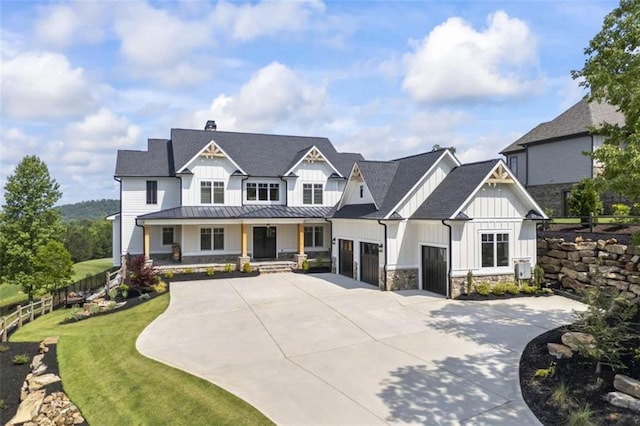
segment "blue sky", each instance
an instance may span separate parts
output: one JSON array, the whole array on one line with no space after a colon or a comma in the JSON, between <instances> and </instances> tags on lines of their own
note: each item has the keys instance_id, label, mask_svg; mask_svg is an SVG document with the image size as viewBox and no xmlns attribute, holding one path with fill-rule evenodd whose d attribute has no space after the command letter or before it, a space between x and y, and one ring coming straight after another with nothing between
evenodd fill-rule
<instances>
[{"instance_id":1,"label":"blue sky","mask_svg":"<svg viewBox=\"0 0 640 426\"><path fill-rule=\"evenodd\" d=\"M202 128L208 119L215 119L219 130L322 136L329 137L340 151L361 152L367 159L390 159L430 150L436 144L456 147L460 160L468 162L498 157L500 150L542 121L548 121L585 95L569 74L584 64L583 50L601 27L603 17L619 4L614 1L407 1L403 2L319 1L206 2L207 1L85 1L67 2L3 1L0 5L1 32L0 55L1 64L0 185L24 155L36 154L47 163L64 194L61 203L119 196L113 177L117 149L146 149L146 138L167 138L171 128Z\"/></svg>"}]
</instances>

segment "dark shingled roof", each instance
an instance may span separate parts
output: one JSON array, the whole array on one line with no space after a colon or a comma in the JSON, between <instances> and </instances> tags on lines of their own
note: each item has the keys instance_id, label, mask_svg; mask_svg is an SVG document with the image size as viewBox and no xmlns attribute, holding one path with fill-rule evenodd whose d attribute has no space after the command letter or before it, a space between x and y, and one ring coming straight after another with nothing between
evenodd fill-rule
<instances>
[{"instance_id":1,"label":"dark shingled roof","mask_svg":"<svg viewBox=\"0 0 640 426\"><path fill-rule=\"evenodd\" d=\"M400 201L437 161L442 155L445 150L439 150L389 161L357 161L358 167L378 209L365 212L362 207L344 206L338 211L334 213L332 217L353 218L364 218L377 219L386 217L397 205Z\"/></svg>"},{"instance_id":2,"label":"dark shingled roof","mask_svg":"<svg viewBox=\"0 0 640 426\"><path fill-rule=\"evenodd\" d=\"M588 133L591 126L598 127L604 122L622 125L624 124L624 116L613 106L609 104L594 101L590 103L583 99L551 121L542 123L538 125L502 151L501 154L505 154L523 151L528 143L529 144Z\"/></svg>"},{"instance_id":3,"label":"dark shingled roof","mask_svg":"<svg viewBox=\"0 0 640 426\"><path fill-rule=\"evenodd\" d=\"M148 139L148 150L146 151L118 150L117 155L115 176L146 176L150 177L167 176L171 176L174 174L173 163L173 158L171 150L171 142L165 139Z\"/></svg>"},{"instance_id":4,"label":"dark shingled roof","mask_svg":"<svg viewBox=\"0 0 640 426\"><path fill-rule=\"evenodd\" d=\"M449 219L461 207L464 202L483 181L500 160L495 159L487 161L467 164L459 166L452 170L440 184L414 213L411 218L414 219Z\"/></svg>"},{"instance_id":5,"label":"dark shingled roof","mask_svg":"<svg viewBox=\"0 0 640 426\"><path fill-rule=\"evenodd\" d=\"M354 162L364 158L359 154L351 153L338 153L327 138L273 135L231 132L178 129L171 129L171 140L159 140L149 139L149 151L118 151L118 159L116 165L116 176L172 176L213 140L245 172L250 176L269 177L277 177L283 175L297 161L301 159L301 155L313 146L317 147L320 151L343 176L348 175Z\"/></svg>"},{"instance_id":6,"label":"dark shingled roof","mask_svg":"<svg viewBox=\"0 0 640 426\"><path fill-rule=\"evenodd\" d=\"M147 220L160 219L226 219L251 218L324 218L331 209L331 207L290 207L282 205L269 206L249 205L243 206L186 206L173 208L139 216L138 218Z\"/></svg>"}]
</instances>

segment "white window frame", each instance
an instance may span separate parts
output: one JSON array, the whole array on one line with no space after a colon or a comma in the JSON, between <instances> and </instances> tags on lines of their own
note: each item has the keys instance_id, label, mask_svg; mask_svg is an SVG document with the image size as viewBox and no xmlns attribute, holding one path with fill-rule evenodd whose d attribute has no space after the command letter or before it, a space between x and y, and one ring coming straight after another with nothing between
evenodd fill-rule
<instances>
[{"instance_id":1,"label":"white window frame","mask_svg":"<svg viewBox=\"0 0 640 426\"><path fill-rule=\"evenodd\" d=\"M478 238L479 263L478 268L484 272L497 271L503 272L511 269L512 261L513 239L511 230L498 229L496 230L480 230ZM483 243L482 239L484 235L493 235L493 266L483 266ZM507 261L506 265L497 266L498 260L498 246L497 235L507 235Z\"/></svg>"},{"instance_id":2,"label":"white window frame","mask_svg":"<svg viewBox=\"0 0 640 426\"><path fill-rule=\"evenodd\" d=\"M322 225L305 225L303 232L303 238L306 232L309 227L311 230L311 245L307 245L305 240L304 247L312 249L323 248L325 247L325 227ZM316 237L316 231L320 230L322 237L322 244L318 244Z\"/></svg>"},{"instance_id":3,"label":"white window frame","mask_svg":"<svg viewBox=\"0 0 640 426\"><path fill-rule=\"evenodd\" d=\"M224 196L225 185L224 181L220 180L200 180L200 190L199 194L200 198L200 204L205 205L220 205L224 204L225 194ZM209 184L208 188L209 192L209 197L210 201L206 203L203 199L203 184ZM220 202L216 202L216 188L222 189L222 199Z\"/></svg>"},{"instance_id":4,"label":"white window frame","mask_svg":"<svg viewBox=\"0 0 640 426\"><path fill-rule=\"evenodd\" d=\"M316 182L302 182L302 205L324 205L325 189L324 184ZM305 200L305 186L311 186L311 202L306 204ZM322 199L320 203L316 203L316 194L318 191L318 186L320 187L319 192Z\"/></svg>"},{"instance_id":5,"label":"white window frame","mask_svg":"<svg viewBox=\"0 0 640 426\"><path fill-rule=\"evenodd\" d=\"M279 182L270 182L259 181L255 182L246 182L244 185L244 199L246 202L259 204L260 203L268 203L279 202L281 197L280 191L281 187ZM255 187L255 199L249 199L248 190L250 185ZM266 190L266 199L260 199L260 189ZM275 188L276 189L277 199L271 199L271 191Z\"/></svg>"},{"instance_id":6,"label":"white window frame","mask_svg":"<svg viewBox=\"0 0 640 426\"><path fill-rule=\"evenodd\" d=\"M204 226L200 228L200 242L199 244L200 252L223 252L225 248L226 244L226 233L224 227L216 226ZM202 240L203 230L210 230L209 235L209 239L210 249L202 249ZM222 235L222 248L216 248L215 240L216 241L215 235Z\"/></svg>"}]
</instances>

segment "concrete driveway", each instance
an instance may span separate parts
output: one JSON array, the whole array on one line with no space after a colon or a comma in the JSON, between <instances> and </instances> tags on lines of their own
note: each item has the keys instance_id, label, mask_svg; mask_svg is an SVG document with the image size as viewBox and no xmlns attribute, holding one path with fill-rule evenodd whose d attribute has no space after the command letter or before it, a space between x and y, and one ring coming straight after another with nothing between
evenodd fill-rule
<instances>
[{"instance_id":1,"label":"concrete driveway","mask_svg":"<svg viewBox=\"0 0 640 426\"><path fill-rule=\"evenodd\" d=\"M138 339L137 348L144 355L211 381L244 399L280 425L365 425L407 423L430 424L516 425L539 424L522 399L518 379L519 357L528 341L549 329L571 322L572 310L584 308L582 304L560 297L526 298L484 302L459 302L421 291L382 292L371 286L332 274L306 275L288 273L236 279L176 283L171 285L170 307L145 329Z\"/></svg>"}]
</instances>

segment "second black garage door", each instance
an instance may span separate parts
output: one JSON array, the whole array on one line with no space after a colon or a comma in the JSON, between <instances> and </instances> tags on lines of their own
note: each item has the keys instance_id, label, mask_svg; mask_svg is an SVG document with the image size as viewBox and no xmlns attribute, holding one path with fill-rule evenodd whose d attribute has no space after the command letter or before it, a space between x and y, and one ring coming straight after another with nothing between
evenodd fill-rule
<instances>
[{"instance_id":1,"label":"second black garage door","mask_svg":"<svg viewBox=\"0 0 640 426\"><path fill-rule=\"evenodd\" d=\"M447 265L446 250L445 248L429 246L422 246L422 277L423 289L429 291L437 293L446 296L447 290Z\"/></svg>"},{"instance_id":2,"label":"second black garage door","mask_svg":"<svg viewBox=\"0 0 640 426\"><path fill-rule=\"evenodd\" d=\"M368 243L360 243L360 280L364 282L378 286L379 284L379 261L378 244Z\"/></svg>"}]
</instances>

